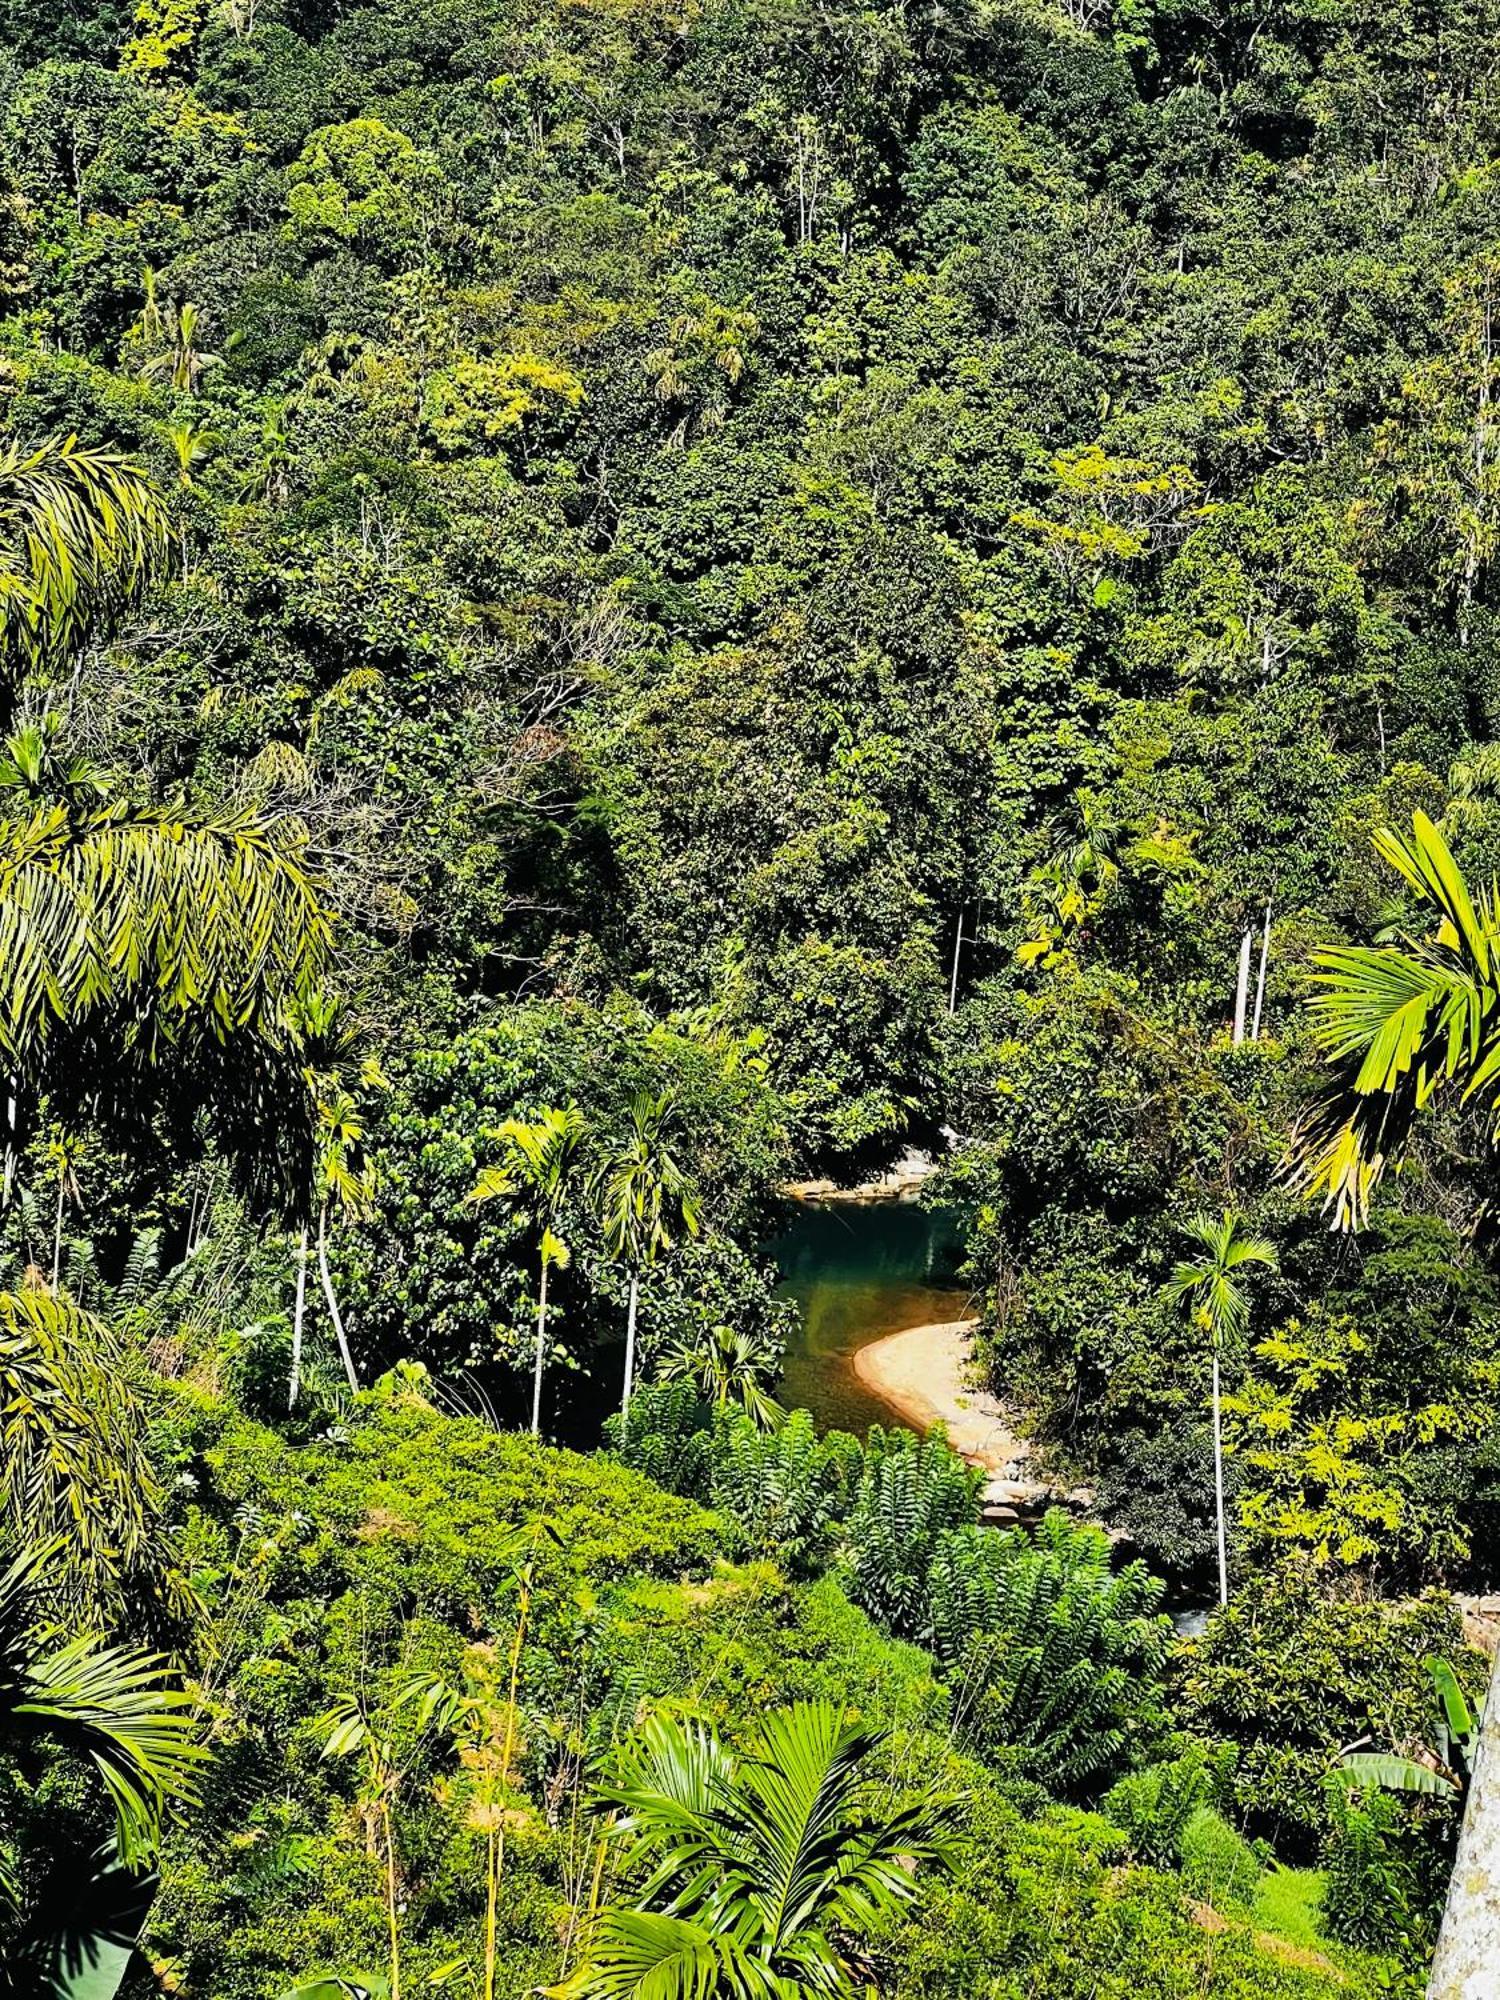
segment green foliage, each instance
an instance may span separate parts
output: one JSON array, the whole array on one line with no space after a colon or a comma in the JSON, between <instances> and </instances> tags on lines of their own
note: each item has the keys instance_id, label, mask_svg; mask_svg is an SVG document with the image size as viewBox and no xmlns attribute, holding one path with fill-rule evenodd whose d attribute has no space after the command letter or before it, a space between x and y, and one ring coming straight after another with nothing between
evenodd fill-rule
<instances>
[{"instance_id":1,"label":"green foliage","mask_svg":"<svg viewBox=\"0 0 1500 2000\"><path fill-rule=\"evenodd\" d=\"M1133 1852L1144 1861L1159 1867L1180 1867L1184 1858L1187 1828L1201 1808L1211 1802L1218 1788L1214 1763L1200 1746L1192 1746L1179 1757L1127 1775L1113 1786L1102 1801L1102 1812L1128 1835Z\"/></svg>"},{"instance_id":2,"label":"green foliage","mask_svg":"<svg viewBox=\"0 0 1500 2000\"><path fill-rule=\"evenodd\" d=\"M1375 1790L1363 1794L1340 1783L1334 1774L1327 1785L1329 1827L1322 1854L1327 1880L1325 1907L1330 1932L1345 1942L1370 1947L1388 1947L1398 1942L1411 1921L1411 1904L1415 1885L1410 1861L1402 1852L1403 1817L1394 1802Z\"/></svg>"},{"instance_id":3,"label":"green foliage","mask_svg":"<svg viewBox=\"0 0 1500 2000\"><path fill-rule=\"evenodd\" d=\"M765 1719L736 1761L712 1733L663 1718L650 1721L617 1752L598 1792L598 1803L615 1814L613 1837L625 1843L624 1868L644 1878L633 1906L603 1908L585 1941L585 1964L559 1991L586 2000L613 2000L647 1990L663 1996L853 1993L858 1990L838 1937L878 1919L914 1896L913 1872L921 1865L953 1866L954 1803L937 1798L898 1810L881 1797L865 1768L882 1739L824 1702L800 1703Z\"/></svg>"},{"instance_id":4,"label":"green foliage","mask_svg":"<svg viewBox=\"0 0 1500 2000\"><path fill-rule=\"evenodd\" d=\"M1314 1571L1294 1565L1245 1577L1228 1609L1215 1613L1204 1636L1184 1648L1176 1713L1196 1735L1239 1743L1242 1749L1230 1783L1235 1816L1289 1857L1314 1855L1328 1819L1322 1776L1339 1752L1366 1738L1385 1743L1419 1739L1432 1727L1432 1683L1426 1662L1438 1650L1454 1660L1472 1693L1482 1684L1482 1663L1465 1653L1452 1608L1436 1597L1400 1604L1324 1597Z\"/></svg>"},{"instance_id":5,"label":"green foliage","mask_svg":"<svg viewBox=\"0 0 1500 2000\"><path fill-rule=\"evenodd\" d=\"M973 1527L983 1478L955 1454L940 1430L918 1440L910 1433L874 1427L869 1432L859 1479L845 1525L841 1574L850 1597L882 1624L897 1634L931 1642L938 1613L934 1582L935 1564L951 1530Z\"/></svg>"},{"instance_id":6,"label":"green foliage","mask_svg":"<svg viewBox=\"0 0 1500 2000\"><path fill-rule=\"evenodd\" d=\"M713 1433L711 1487L713 1504L725 1521L733 1544L749 1554L775 1558L794 1576L815 1573L826 1565L836 1536L850 1514L851 1497L868 1474L869 1459L853 1438L836 1432L820 1438L807 1411L796 1411L782 1424L767 1432L747 1421L718 1422Z\"/></svg>"},{"instance_id":7,"label":"green foliage","mask_svg":"<svg viewBox=\"0 0 1500 2000\"><path fill-rule=\"evenodd\" d=\"M1108 1538L1096 1527L1076 1527L1056 1508L1045 1516L1035 1540L1021 1530L997 1535L973 1529L951 1531L938 1545L929 1580L934 1646L953 1679L955 1722L966 1740L982 1749L1018 1748L1023 1769L1056 1788L1073 1788L1118 1768L1159 1734L1165 1722L1159 1690L1170 1637L1170 1623L1157 1609L1163 1588L1138 1562L1112 1574Z\"/></svg>"}]
</instances>

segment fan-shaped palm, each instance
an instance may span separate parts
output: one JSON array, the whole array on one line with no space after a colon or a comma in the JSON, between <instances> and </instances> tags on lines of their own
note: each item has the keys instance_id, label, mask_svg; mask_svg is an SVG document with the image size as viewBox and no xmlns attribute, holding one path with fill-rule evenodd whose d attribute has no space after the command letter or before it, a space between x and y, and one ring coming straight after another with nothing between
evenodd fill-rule
<instances>
[{"instance_id":1,"label":"fan-shaped palm","mask_svg":"<svg viewBox=\"0 0 1500 2000\"><path fill-rule=\"evenodd\" d=\"M1223 1479L1220 1358L1225 1339L1241 1336L1249 1318L1249 1296L1244 1284L1251 1267L1278 1268L1274 1247L1263 1239L1245 1234L1239 1217L1228 1210L1218 1221L1205 1214L1196 1215L1184 1229L1198 1253L1178 1263L1168 1288L1173 1297L1190 1300L1197 1321L1209 1335L1212 1352L1212 1407L1220 1602L1227 1605L1227 1555Z\"/></svg>"},{"instance_id":2,"label":"fan-shaped palm","mask_svg":"<svg viewBox=\"0 0 1500 2000\"><path fill-rule=\"evenodd\" d=\"M689 1182L671 1153L667 1132L672 1110L670 1097L642 1091L632 1101L629 1127L621 1144L602 1164L597 1177L608 1254L625 1265L629 1275L622 1420L627 1423L633 1381L640 1275L672 1242L675 1227L691 1235L698 1233L698 1211Z\"/></svg>"},{"instance_id":3,"label":"fan-shaped palm","mask_svg":"<svg viewBox=\"0 0 1500 2000\"><path fill-rule=\"evenodd\" d=\"M467 1199L475 1204L515 1193L519 1185L528 1191L539 1236L540 1275L534 1369L531 1432L540 1435L542 1382L545 1359L549 1276L551 1269L567 1267L572 1254L557 1230L576 1155L586 1132L585 1121L575 1106L545 1108L536 1121L507 1120L497 1134L507 1150L506 1163L484 1170Z\"/></svg>"},{"instance_id":4,"label":"fan-shaped palm","mask_svg":"<svg viewBox=\"0 0 1500 2000\"><path fill-rule=\"evenodd\" d=\"M166 542L166 516L160 500L144 471L133 460L112 451L86 449L72 436L31 447L15 443L0 451L0 715L9 715L24 676L55 664L80 638L97 616L128 597L141 585Z\"/></svg>"},{"instance_id":5,"label":"fan-shaped palm","mask_svg":"<svg viewBox=\"0 0 1500 2000\"><path fill-rule=\"evenodd\" d=\"M617 1816L610 1837L625 1844L625 1866L643 1876L634 1907L607 1907L597 1918L584 1967L556 1991L570 2000L801 2000L803 1996L851 1994L858 1990L841 1941L915 1893L912 1870L923 1863L952 1864L953 1807L938 1799L900 1808L889 1801L866 1771L882 1733L849 1722L830 1703L811 1701L771 1715L739 1758L702 1726L655 1718L623 1746L597 1796Z\"/></svg>"}]
</instances>

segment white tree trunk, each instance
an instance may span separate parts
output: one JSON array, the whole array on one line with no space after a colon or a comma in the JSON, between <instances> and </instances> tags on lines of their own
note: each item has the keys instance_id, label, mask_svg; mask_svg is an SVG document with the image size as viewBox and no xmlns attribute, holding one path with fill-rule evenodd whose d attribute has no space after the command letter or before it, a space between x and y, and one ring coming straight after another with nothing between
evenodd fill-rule
<instances>
[{"instance_id":1,"label":"white tree trunk","mask_svg":"<svg viewBox=\"0 0 1500 2000\"><path fill-rule=\"evenodd\" d=\"M541 1403L546 1334L548 1275L548 1264L544 1256L542 1260L535 1355L531 1431L534 1436L540 1437Z\"/></svg>"},{"instance_id":2,"label":"white tree trunk","mask_svg":"<svg viewBox=\"0 0 1500 2000\"><path fill-rule=\"evenodd\" d=\"M303 1342L308 1244L308 1231L304 1224L300 1234L297 1258L297 1270L288 1409L294 1409L299 1395Z\"/></svg>"},{"instance_id":3,"label":"white tree trunk","mask_svg":"<svg viewBox=\"0 0 1500 2000\"><path fill-rule=\"evenodd\" d=\"M1216 1347L1213 1355L1212 1372L1213 1433L1220 1605L1228 1605L1227 1576L1227 1557L1222 1452L1219 1355Z\"/></svg>"},{"instance_id":4,"label":"white tree trunk","mask_svg":"<svg viewBox=\"0 0 1500 2000\"><path fill-rule=\"evenodd\" d=\"M961 953L963 939L962 920L963 910L960 904L956 927L952 962L948 1013L951 1017L956 1013Z\"/></svg>"},{"instance_id":5,"label":"white tree trunk","mask_svg":"<svg viewBox=\"0 0 1500 2000\"><path fill-rule=\"evenodd\" d=\"M1454 1866L1427 1990L1428 2000L1495 2000L1500 1991L1500 1655L1496 1653Z\"/></svg>"},{"instance_id":6,"label":"white tree trunk","mask_svg":"<svg viewBox=\"0 0 1500 2000\"><path fill-rule=\"evenodd\" d=\"M1233 1043L1237 1046L1244 1042L1253 934L1253 930L1247 929L1243 935L1239 961L1233 1029Z\"/></svg>"},{"instance_id":7,"label":"white tree trunk","mask_svg":"<svg viewBox=\"0 0 1500 2000\"><path fill-rule=\"evenodd\" d=\"M320 1212L317 1245L319 1272L339 1351L345 1368L351 1391L358 1393L359 1384L348 1345L327 1259L326 1230L327 1204Z\"/></svg>"},{"instance_id":8,"label":"white tree trunk","mask_svg":"<svg viewBox=\"0 0 1500 2000\"><path fill-rule=\"evenodd\" d=\"M639 1281L638 1272L631 1271L627 1319L623 1398L622 1403L622 1426L628 1426L628 1417L633 1384Z\"/></svg>"},{"instance_id":9,"label":"white tree trunk","mask_svg":"<svg viewBox=\"0 0 1500 2000\"><path fill-rule=\"evenodd\" d=\"M1262 935L1256 995L1250 1039L1258 1043L1260 1035L1267 975L1272 906L1268 900Z\"/></svg>"},{"instance_id":10,"label":"white tree trunk","mask_svg":"<svg viewBox=\"0 0 1500 2000\"><path fill-rule=\"evenodd\" d=\"M60 1268L66 1184L66 1165L60 1166L56 1209L54 1239L54 1253L52 1263L52 1290L54 1294L58 1291L60 1280Z\"/></svg>"}]
</instances>

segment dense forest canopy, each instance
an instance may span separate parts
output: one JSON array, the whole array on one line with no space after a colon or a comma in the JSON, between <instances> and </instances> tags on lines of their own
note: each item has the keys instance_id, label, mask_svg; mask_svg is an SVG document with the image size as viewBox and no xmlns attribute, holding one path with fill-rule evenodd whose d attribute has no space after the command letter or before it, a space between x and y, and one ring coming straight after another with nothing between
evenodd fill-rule
<instances>
[{"instance_id":1,"label":"dense forest canopy","mask_svg":"<svg viewBox=\"0 0 1500 2000\"><path fill-rule=\"evenodd\" d=\"M94 1853L94 1887L129 1875L118 1979L217 2000L342 1991L457 1990L622 1995L673 1952L687 1993L1035 1996L1417 1992L1433 1945L1484 1671L1454 1610L1500 1585L1500 1280L1491 1210L1500 798L1500 8L1489 0L1065 0L140 0L138 7L0 0L0 1065L5 1075L1 1653L23 1677L118 1671L168 1704L143 1762L79 1735L0 1759L0 1920L25 1993L57 1934L36 1856ZM941 1163L925 1194L961 1220L980 1374L1127 1547L1073 1522L983 1532L976 1482L940 1443L828 1436L772 1400L794 1315L765 1251L790 1180L865 1181L914 1146ZM787 1932L702 1889L768 1852L758 1772L794 1759L869 1878L819 1892ZM1340 1005L1308 996L1400 959L1410 983L1378 1091L1465 1077L1414 1118L1379 1095L1341 1169ZM740 1816L693 1868L671 1860L665 1777L702 1765ZM1226 1605L1183 1643L1161 1609L1212 1593L1222 1526ZM1462 1031L1428 1029L1426 975L1468 1007ZM1392 1770L1425 1756L1442 1777L1397 1797ZM155 1904L130 1867L161 1853Z\"/></svg>"}]
</instances>

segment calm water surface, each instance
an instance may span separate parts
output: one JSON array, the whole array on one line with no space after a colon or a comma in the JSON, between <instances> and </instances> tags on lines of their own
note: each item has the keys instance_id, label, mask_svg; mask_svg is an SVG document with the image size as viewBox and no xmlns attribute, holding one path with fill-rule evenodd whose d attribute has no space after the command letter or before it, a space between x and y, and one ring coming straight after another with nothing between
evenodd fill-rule
<instances>
[{"instance_id":1,"label":"calm water surface","mask_svg":"<svg viewBox=\"0 0 1500 2000\"><path fill-rule=\"evenodd\" d=\"M789 1203L785 1229L765 1250L781 1271L780 1295L798 1302L802 1325L789 1348L778 1396L789 1407L808 1407L822 1426L848 1429L862 1435L872 1422L892 1422L892 1414L852 1373L853 1352L881 1336L912 1326L964 1317L969 1297L955 1275L961 1256L955 1215L901 1200L863 1204Z\"/></svg>"}]
</instances>

